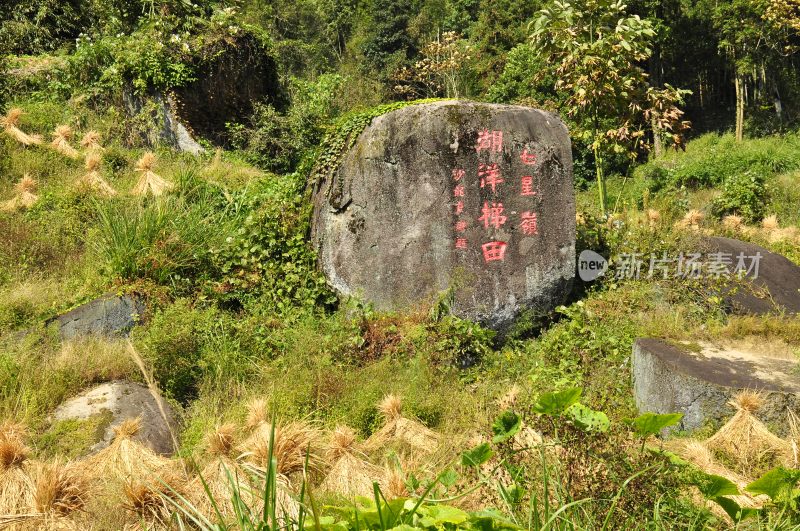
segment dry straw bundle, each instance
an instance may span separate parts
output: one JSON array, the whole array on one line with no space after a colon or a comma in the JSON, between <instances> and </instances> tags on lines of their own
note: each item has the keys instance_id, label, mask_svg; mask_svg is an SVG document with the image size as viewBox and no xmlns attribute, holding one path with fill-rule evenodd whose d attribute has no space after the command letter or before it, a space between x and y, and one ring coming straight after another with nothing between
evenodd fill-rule
<instances>
[{"instance_id":1,"label":"dry straw bundle","mask_svg":"<svg viewBox=\"0 0 800 531\"><path fill-rule=\"evenodd\" d=\"M661 215L659 211L654 209L648 209L646 214L647 214L648 223L651 228L658 226L661 220Z\"/></svg>"},{"instance_id":2,"label":"dry straw bundle","mask_svg":"<svg viewBox=\"0 0 800 531\"><path fill-rule=\"evenodd\" d=\"M246 426L249 430L253 430L257 428L268 421L268 408L267 401L261 398L257 398L250 401L247 406L247 411Z\"/></svg>"},{"instance_id":3,"label":"dry straw bundle","mask_svg":"<svg viewBox=\"0 0 800 531\"><path fill-rule=\"evenodd\" d=\"M101 137L98 132L93 130L88 130L84 135L80 143L83 148L89 151L101 151L104 149L101 144Z\"/></svg>"},{"instance_id":4,"label":"dry straw bundle","mask_svg":"<svg viewBox=\"0 0 800 531\"><path fill-rule=\"evenodd\" d=\"M137 520L136 524L127 526L127 529L140 529L144 530L165 529L175 529L170 523L173 514L177 510L175 506L183 495L181 487L182 478L174 473L168 473L155 480L148 481L136 480L127 480L123 488L125 499L123 506L126 510L134 515Z\"/></svg>"},{"instance_id":5,"label":"dry straw bundle","mask_svg":"<svg viewBox=\"0 0 800 531\"><path fill-rule=\"evenodd\" d=\"M73 137L73 129L67 125L61 125L56 127L55 131L53 133L53 139L50 145L58 152L68 157L76 159L80 157L80 153L68 143Z\"/></svg>"},{"instance_id":6,"label":"dry straw bundle","mask_svg":"<svg viewBox=\"0 0 800 531\"><path fill-rule=\"evenodd\" d=\"M11 108L4 117L0 118L0 123L3 127L4 131L16 141L26 146L37 145L42 143L42 138L38 135L28 135L19 129L19 121L24 112L21 108Z\"/></svg>"},{"instance_id":7,"label":"dry straw bundle","mask_svg":"<svg viewBox=\"0 0 800 531\"><path fill-rule=\"evenodd\" d=\"M23 442L21 437L3 432L0 435L0 514L7 515L16 515L29 513L35 505L35 483L32 477L32 471L33 467L28 460L29 450Z\"/></svg>"},{"instance_id":8,"label":"dry straw bundle","mask_svg":"<svg viewBox=\"0 0 800 531\"><path fill-rule=\"evenodd\" d=\"M110 480L121 479L125 480L155 477L163 473L169 473L172 462L168 459L160 456L132 439L141 429L141 418L126 420L114 428L115 436L111 444L85 460L83 466L87 478L91 480Z\"/></svg>"},{"instance_id":9,"label":"dry straw bundle","mask_svg":"<svg viewBox=\"0 0 800 531\"><path fill-rule=\"evenodd\" d=\"M358 496L373 497L373 482L378 481L384 489L387 483L384 479L384 472L381 468L366 461L366 457L358 448L355 431L346 426L338 426L331 435L328 451L328 458L333 465L321 485L321 489L327 492L341 495L350 498Z\"/></svg>"},{"instance_id":10,"label":"dry straw bundle","mask_svg":"<svg viewBox=\"0 0 800 531\"><path fill-rule=\"evenodd\" d=\"M187 486L188 498L194 507L207 517L212 518L216 516L215 503L217 508L223 516L229 517L235 515L233 503L234 491L232 483L237 486L239 495L243 503L253 510L257 508L262 497L262 493L254 489L248 473L233 457L236 435L236 426L232 424L224 424L219 426L211 433L206 438L205 450L210 459L200 472L200 476L193 479ZM211 498L206 491L206 487L210 493Z\"/></svg>"},{"instance_id":11,"label":"dry straw bundle","mask_svg":"<svg viewBox=\"0 0 800 531\"><path fill-rule=\"evenodd\" d=\"M0 209L7 211L12 211L30 208L39 198L36 192L38 185L37 181L26 173L21 180L15 186L15 196L8 200L0 204Z\"/></svg>"},{"instance_id":12,"label":"dry straw bundle","mask_svg":"<svg viewBox=\"0 0 800 531\"><path fill-rule=\"evenodd\" d=\"M57 460L50 463L44 463L36 467L34 474L35 489L34 502L35 515L27 522L26 528L35 529L53 529L76 530L85 528L77 519L85 510L90 494L89 485L78 469L78 465L71 463L64 463Z\"/></svg>"},{"instance_id":13,"label":"dry straw bundle","mask_svg":"<svg viewBox=\"0 0 800 531\"><path fill-rule=\"evenodd\" d=\"M87 172L80 181L79 184L104 196L109 197L116 195L118 193L111 186L100 174L99 169L101 161L101 157L98 152L92 151L87 154L85 160L85 165Z\"/></svg>"},{"instance_id":14,"label":"dry straw bundle","mask_svg":"<svg viewBox=\"0 0 800 531\"><path fill-rule=\"evenodd\" d=\"M749 476L764 464L779 461L783 463L792 460L792 452L791 443L771 433L764 424L753 415L763 404L763 398L759 393L751 391L742 391L736 395L730 403L737 410L733 417L711 437L705 441L705 446L714 453L719 452L730 460L739 464L739 472Z\"/></svg>"},{"instance_id":15,"label":"dry straw bundle","mask_svg":"<svg viewBox=\"0 0 800 531\"><path fill-rule=\"evenodd\" d=\"M680 220L676 222L675 227L681 229L690 229L696 231L700 230L702 221L705 219L705 214L696 209L692 209Z\"/></svg>"},{"instance_id":16,"label":"dry straw bundle","mask_svg":"<svg viewBox=\"0 0 800 531\"><path fill-rule=\"evenodd\" d=\"M136 164L135 171L142 173L132 192L135 195L145 195L150 192L153 196L159 196L165 192L173 188L173 184L165 180L153 172L156 161L155 155L151 152L146 152Z\"/></svg>"},{"instance_id":17,"label":"dry straw bundle","mask_svg":"<svg viewBox=\"0 0 800 531\"><path fill-rule=\"evenodd\" d=\"M731 214L726 216L722 219L722 223L725 228L732 231L739 231L743 227L744 221L742 217L735 214Z\"/></svg>"},{"instance_id":18,"label":"dry straw bundle","mask_svg":"<svg viewBox=\"0 0 800 531\"><path fill-rule=\"evenodd\" d=\"M323 436L320 430L304 421L297 421L284 424L275 424L274 429L274 437L272 441L273 455L277 462L277 474L289 478L303 472L308 457L308 467L307 472L312 475L318 475L326 468L327 462L323 446ZM262 469L267 469L273 427L270 423L261 423L254 431L252 435L242 444L242 458Z\"/></svg>"},{"instance_id":19,"label":"dry straw bundle","mask_svg":"<svg viewBox=\"0 0 800 531\"><path fill-rule=\"evenodd\" d=\"M431 453L436 449L439 443L439 435L417 421L402 416L402 403L400 398L393 394L388 394L377 406L384 419L384 426L376 432L366 441L365 445L368 450L373 451L384 447L392 443L398 443L409 448L412 452Z\"/></svg>"}]
</instances>

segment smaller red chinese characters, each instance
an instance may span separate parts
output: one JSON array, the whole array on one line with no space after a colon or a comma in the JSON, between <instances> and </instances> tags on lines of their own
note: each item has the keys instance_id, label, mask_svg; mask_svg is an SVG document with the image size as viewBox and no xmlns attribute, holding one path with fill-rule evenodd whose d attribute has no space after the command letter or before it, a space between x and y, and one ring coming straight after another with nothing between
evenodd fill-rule
<instances>
[{"instance_id":1,"label":"smaller red chinese characters","mask_svg":"<svg viewBox=\"0 0 800 531\"><path fill-rule=\"evenodd\" d=\"M526 147L520 156L521 161L526 165L534 165L536 162L536 157L535 153L530 153Z\"/></svg>"},{"instance_id":2,"label":"smaller red chinese characters","mask_svg":"<svg viewBox=\"0 0 800 531\"><path fill-rule=\"evenodd\" d=\"M507 242L497 241L490 241L482 245L483 256L486 263L494 261L503 261L507 246Z\"/></svg>"},{"instance_id":3,"label":"smaller red chinese characters","mask_svg":"<svg viewBox=\"0 0 800 531\"><path fill-rule=\"evenodd\" d=\"M475 148L478 153L484 150L487 150L491 152L502 152L503 135L503 131L495 130L490 131L487 129L482 130L478 132L478 137Z\"/></svg>"},{"instance_id":4,"label":"smaller red chinese characters","mask_svg":"<svg viewBox=\"0 0 800 531\"><path fill-rule=\"evenodd\" d=\"M464 203L461 199L456 203L455 208L455 212L458 216L459 215L464 212Z\"/></svg>"},{"instance_id":5,"label":"smaller red chinese characters","mask_svg":"<svg viewBox=\"0 0 800 531\"><path fill-rule=\"evenodd\" d=\"M455 248L461 250L467 249L467 239L462 237L460 237L455 239Z\"/></svg>"},{"instance_id":6,"label":"smaller red chinese characters","mask_svg":"<svg viewBox=\"0 0 800 531\"><path fill-rule=\"evenodd\" d=\"M496 186L504 182L501 176L499 167L496 163L490 164L484 164L479 164L478 175L480 178L480 187L483 188L490 186L494 194L496 191Z\"/></svg>"},{"instance_id":7,"label":"smaller red chinese characters","mask_svg":"<svg viewBox=\"0 0 800 531\"><path fill-rule=\"evenodd\" d=\"M524 235L528 236L533 235L538 235L538 218L537 213L533 212L526 212L521 213L521 218L520 229Z\"/></svg>"},{"instance_id":8,"label":"smaller red chinese characters","mask_svg":"<svg viewBox=\"0 0 800 531\"><path fill-rule=\"evenodd\" d=\"M502 203L497 203L493 202L490 207L489 202L484 202L482 210L482 216L477 220L484 223L485 228L492 226L495 228L499 228L507 222L507 217L503 214L504 210L504 207Z\"/></svg>"},{"instance_id":9,"label":"smaller red chinese characters","mask_svg":"<svg viewBox=\"0 0 800 531\"><path fill-rule=\"evenodd\" d=\"M465 170L461 169L453 169L452 172L453 180L457 182L463 179L465 175Z\"/></svg>"},{"instance_id":10,"label":"smaller red chinese characters","mask_svg":"<svg viewBox=\"0 0 800 531\"><path fill-rule=\"evenodd\" d=\"M455 230L458 232L465 232L467 228L467 222L463 220L460 220L456 222L455 226Z\"/></svg>"},{"instance_id":11,"label":"smaller red chinese characters","mask_svg":"<svg viewBox=\"0 0 800 531\"><path fill-rule=\"evenodd\" d=\"M533 196L538 195L534 188L533 180L533 176L527 175L521 177L521 189L520 196Z\"/></svg>"},{"instance_id":12,"label":"smaller red chinese characters","mask_svg":"<svg viewBox=\"0 0 800 531\"><path fill-rule=\"evenodd\" d=\"M453 191L454 197L465 197L465 189L463 185L458 185L454 187Z\"/></svg>"}]
</instances>

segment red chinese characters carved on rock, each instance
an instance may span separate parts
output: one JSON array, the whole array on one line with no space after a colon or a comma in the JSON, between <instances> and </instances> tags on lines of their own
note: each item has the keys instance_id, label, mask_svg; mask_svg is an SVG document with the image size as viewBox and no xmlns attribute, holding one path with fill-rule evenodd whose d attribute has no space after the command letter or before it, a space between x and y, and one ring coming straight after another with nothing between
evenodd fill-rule
<instances>
[{"instance_id":1,"label":"red chinese characters carved on rock","mask_svg":"<svg viewBox=\"0 0 800 531\"><path fill-rule=\"evenodd\" d=\"M497 203L493 202L490 207L489 202L484 202L482 210L482 216L477 220L483 222L485 227L487 230L491 226L495 228L501 228L507 220L507 217L503 214L504 210L504 207L502 203Z\"/></svg>"},{"instance_id":2,"label":"red chinese characters carved on rock","mask_svg":"<svg viewBox=\"0 0 800 531\"><path fill-rule=\"evenodd\" d=\"M455 244L455 248L458 249L462 250L467 249L467 239L462 237L460 237L456 239Z\"/></svg>"},{"instance_id":3,"label":"red chinese characters carved on rock","mask_svg":"<svg viewBox=\"0 0 800 531\"><path fill-rule=\"evenodd\" d=\"M467 222L463 220L460 220L456 222L455 226L455 230L458 232L465 232L467 228Z\"/></svg>"},{"instance_id":4,"label":"red chinese characters carved on rock","mask_svg":"<svg viewBox=\"0 0 800 531\"><path fill-rule=\"evenodd\" d=\"M526 165L534 165L536 162L536 156L534 153L530 153L526 146L520 156L520 160Z\"/></svg>"},{"instance_id":5,"label":"red chinese characters carved on rock","mask_svg":"<svg viewBox=\"0 0 800 531\"><path fill-rule=\"evenodd\" d=\"M537 213L533 212L526 212L521 213L521 219L520 228L523 234L527 236L534 235L538 235L538 218Z\"/></svg>"},{"instance_id":6,"label":"red chinese characters carved on rock","mask_svg":"<svg viewBox=\"0 0 800 531\"><path fill-rule=\"evenodd\" d=\"M538 195L534 188L533 181L533 176L529 175L521 176L521 187L520 196L533 196Z\"/></svg>"},{"instance_id":7,"label":"red chinese characters carved on rock","mask_svg":"<svg viewBox=\"0 0 800 531\"><path fill-rule=\"evenodd\" d=\"M486 263L494 261L503 261L507 246L507 242L497 241L490 241L482 245L483 256Z\"/></svg>"},{"instance_id":8,"label":"red chinese characters carved on rock","mask_svg":"<svg viewBox=\"0 0 800 531\"><path fill-rule=\"evenodd\" d=\"M465 195L465 190L463 185L457 185L454 189L453 191L454 197L464 197Z\"/></svg>"},{"instance_id":9,"label":"red chinese characters carved on rock","mask_svg":"<svg viewBox=\"0 0 800 531\"><path fill-rule=\"evenodd\" d=\"M497 163L487 164L483 164L479 164L478 175L480 178L480 187L484 188L489 185L492 189L492 193L496 193L496 186L503 183L504 181L501 177L499 168Z\"/></svg>"},{"instance_id":10,"label":"red chinese characters carved on rock","mask_svg":"<svg viewBox=\"0 0 800 531\"><path fill-rule=\"evenodd\" d=\"M453 169L452 172L453 180L457 182L461 180L465 175L465 170L461 169Z\"/></svg>"},{"instance_id":11,"label":"red chinese characters carved on rock","mask_svg":"<svg viewBox=\"0 0 800 531\"><path fill-rule=\"evenodd\" d=\"M491 130L485 129L478 132L478 136L475 148L476 152L480 153L481 151L486 150L493 152L502 152L503 132L499 130Z\"/></svg>"}]
</instances>

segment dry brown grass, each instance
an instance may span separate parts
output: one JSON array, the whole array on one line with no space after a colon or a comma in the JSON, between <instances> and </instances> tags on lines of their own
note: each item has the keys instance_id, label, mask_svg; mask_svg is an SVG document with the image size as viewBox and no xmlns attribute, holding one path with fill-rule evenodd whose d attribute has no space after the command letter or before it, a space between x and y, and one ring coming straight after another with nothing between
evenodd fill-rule
<instances>
[{"instance_id":1,"label":"dry brown grass","mask_svg":"<svg viewBox=\"0 0 800 531\"><path fill-rule=\"evenodd\" d=\"M28 461L29 450L18 437L0 437L0 514L8 515L29 513L35 505L35 485L31 474L33 465Z\"/></svg>"},{"instance_id":2,"label":"dry brown grass","mask_svg":"<svg viewBox=\"0 0 800 531\"><path fill-rule=\"evenodd\" d=\"M94 191L100 195L107 197L111 197L117 195L117 191L102 177L99 171L101 160L101 156L99 152L93 151L87 154L85 160L85 165L87 172L80 180L78 185Z\"/></svg>"},{"instance_id":3,"label":"dry brown grass","mask_svg":"<svg viewBox=\"0 0 800 531\"><path fill-rule=\"evenodd\" d=\"M79 470L80 465L76 463L69 464L57 460L40 465L35 472L35 508L38 512L52 514L60 516L66 516L78 511L84 510L89 494L89 485Z\"/></svg>"},{"instance_id":4,"label":"dry brown grass","mask_svg":"<svg viewBox=\"0 0 800 531\"><path fill-rule=\"evenodd\" d=\"M726 215L722 220L722 224L726 229L734 231L739 231L743 227L744 221L742 217L738 215L734 214Z\"/></svg>"},{"instance_id":5,"label":"dry brown grass","mask_svg":"<svg viewBox=\"0 0 800 531\"><path fill-rule=\"evenodd\" d=\"M155 155L151 152L147 152L142 157L135 165L135 171L142 174L131 192L135 195L145 195L149 193L155 196L159 196L174 187L174 185L153 172L156 161Z\"/></svg>"},{"instance_id":6,"label":"dry brown grass","mask_svg":"<svg viewBox=\"0 0 800 531\"><path fill-rule=\"evenodd\" d=\"M131 438L137 434L141 426L141 418L125 420L115 428L115 437L111 444L85 460L83 468L85 474L88 479L101 481L120 480L139 480L163 473L169 473L174 465L172 461L156 454L148 448L135 441Z\"/></svg>"},{"instance_id":7,"label":"dry brown grass","mask_svg":"<svg viewBox=\"0 0 800 531\"><path fill-rule=\"evenodd\" d=\"M415 420L407 418L402 415L402 403L400 398L390 393L378 405L378 409L384 419L384 426L370 436L364 445L368 451L374 451L386 447L394 442L407 447L412 453L417 452L427 454L434 452L439 444L439 435L422 424Z\"/></svg>"},{"instance_id":8,"label":"dry brown grass","mask_svg":"<svg viewBox=\"0 0 800 531\"><path fill-rule=\"evenodd\" d=\"M30 208L39 198L36 193L38 186L37 181L28 174L25 174L21 180L15 186L15 196L9 200L0 204L0 209L7 211L11 211Z\"/></svg>"},{"instance_id":9,"label":"dry brown grass","mask_svg":"<svg viewBox=\"0 0 800 531\"><path fill-rule=\"evenodd\" d=\"M38 145L42 143L42 138L38 135L29 135L20 130L19 127L20 118L24 115L24 111L19 108L13 108L8 111L5 117L0 118L0 122L5 132L15 140L25 146Z\"/></svg>"},{"instance_id":10,"label":"dry brown grass","mask_svg":"<svg viewBox=\"0 0 800 531\"><path fill-rule=\"evenodd\" d=\"M262 424L266 423L269 420L268 405L266 400L261 398L255 398L250 401L247 406L247 412L246 425L248 429L253 430Z\"/></svg>"},{"instance_id":11,"label":"dry brown grass","mask_svg":"<svg viewBox=\"0 0 800 531\"><path fill-rule=\"evenodd\" d=\"M763 403L763 398L759 393L751 391L741 391L730 402L737 410L733 417L705 442L705 446L715 453L721 454L729 461L736 464L736 471L750 477L754 476L757 470L774 463L785 463L792 460L792 452L791 443L771 433L764 424L753 415Z\"/></svg>"},{"instance_id":12,"label":"dry brown grass","mask_svg":"<svg viewBox=\"0 0 800 531\"><path fill-rule=\"evenodd\" d=\"M81 146L86 149L92 151L99 151L103 150L101 143L101 137L98 132L93 130L88 130L84 135L80 143Z\"/></svg>"},{"instance_id":13,"label":"dry brown grass","mask_svg":"<svg viewBox=\"0 0 800 531\"><path fill-rule=\"evenodd\" d=\"M658 210L652 209L647 209L647 215L648 223L650 227L654 227L658 226L661 220L661 214Z\"/></svg>"},{"instance_id":14,"label":"dry brown grass","mask_svg":"<svg viewBox=\"0 0 800 531\"><path fill-rule=\"evenodd\" d=\"M361 452L357 443L355 431L346 426L338 426L331 435L328 452L328 458L333 464L320 487L323 491L344 496L351 499L357 496L372 497L373 493L373 482L378 481L382 488L386 488L385 473L381 468L367 461L365 453Z\"/></svg>"},{"instance_id":15,"label":"dry brown grass","mask_svg":"<svg viewBox=\"0 0 800 531\"><path fill-rule=\"evenodd\" d=\"M80 153L73 147L69 143L73 136L73 130L67 125L58 125L53 133L53 139L50 145L58 152L70 158L76 159L80 157Z\"/></svg>"},{"instance_id":16,"label":"dry brown grass","mask_svg":"<svg viewBox=\"0 0 800 531\"><path fill-rule=\"evenodd\" d=\"M212 456L223 456L230 457L234 449L236 438L236 433L237 429L235 424L231 423L226 423L217 427L210 433L206 436L205 445L207 453Z\"/></svg>"},{"instance_id":17,"label":"dry brown grass","mask_svg":"<svg viewBox=\"0 0 800 531\"><path fill-rule=\"evenodd\" d=\"M773 214L763 218L761 225L763 229L770 230L774 230L780 228L778 220L777 215Z\"/></svg>"},{"instance_id":18,"label":"dry brown grass","mask_svg":"<svg viewBox=\"0 0 800 531\"><path fill-rule=\"evenodd\" d=\"M294 475L302 473L306 462L306 456L308 453L308 473L313 476L319 475L323 472L327 465L324 448L324 438L321 430L304 421L296 421L283 424L276 424L274 433L273 456L277 462L277 473L290 478ZM263 469L267 469L272 428L270 424L262 423L240 447L243 451L241 458Z\"/></svg>"},{"instance_id":19,"label":"dry brown grass","mask_svg":"<svg viewBox=\"0 0 800 531\"><path fill-rule=\"evenodd\" d=\"M180 496L184 496L183 481L179 476L168 474L163 474L156 481L130 480L126 481L123 488L125 499L123 508L132 513L139 520L143 520L149 527L157 527L172 528L169 523L172 515L176 510L174 505L169 500L178 503Z\"/></svg>"},{"instance_id":20,"label":"dry brown grass","mask_svg":"<svg viewBox=\"0 0 800 531\"><path fill-rule=\"evenodd\" d=\"M705 214L697 209L692 209L680 220L675 225L676 228L683 229L690 229L695 231L699 231L701 227L701 224L705 218Z\"/></svg>"}]
</instances>

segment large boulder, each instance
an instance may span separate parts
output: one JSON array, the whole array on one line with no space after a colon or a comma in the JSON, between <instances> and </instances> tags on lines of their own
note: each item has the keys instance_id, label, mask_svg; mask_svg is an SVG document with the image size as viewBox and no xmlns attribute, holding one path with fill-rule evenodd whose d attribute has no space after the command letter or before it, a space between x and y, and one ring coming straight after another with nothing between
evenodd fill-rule
<instances>
[{"instance_id":1,"label":"large boulder","mask_svg":"<svg viewBox=\"0 0 800 531\"><path fill-rule=\"evenodd\" d=\"M527 107L451 101L408 106L373 119L328 178L317 184L312 234L326 278L341 295L362 297L380 310L396 310L432 302L443 290L453 289L452 309L456 315L502 330L526 309L545 314L564 300L575 274L575 208L570 141L566 127L556 115Z\"/></svg>"},{"instance_id":2,"label":"large boulder","mask_svg":"<svg viewBox=\"0 0 800 531\"><path fill-rule=\"evenodd\" d=\"M140 321L146 309L142 300L132 295L107 295L77 307L66 313L55 317L47 321L47 325L54 324L58 327L61 337L66 340L88 335L113 336L124 335Z\"/></svg>"},{"instance_id":3,"label":"large boulder","mask_svg":"<svg viewBox=\"0 0 800 531\"><path fill-rule=\"evenodd\" d=\"M156 398L146 387L137 383L122 381L115 381L99 385L61 404L52 415L55 422L74 420L84 421L100 416L107 415L110 421L103 423L103 428L98 434L90 451L95 452L109 445L114 438L114 428L126 420L133 418L141 418L141 428L132 438L161 455L171 455L176 451L173 434L177 433L178 423L174 410L160 398Z\"/></svg>"},{"instance_id":4,"label":"large boulder","mask_svg":"<svg viewBox=\"0 0 800 531\"><path fill-rule=\"evenodd\" d=\"M694 430L708 423L717 424L731 417L735 410L729 403L735 394L743 390L754 390L763 392L765 403L755 415L779 432L785 432L788 410L796 411L800 403L800 379L797 359L790 351L781 356L773 348L769 353L752 347L735 347L706 344L684 345L644 337L634 343L632 364L635 403L640 412L669 413L682 413L683 417L677 429Z\"/></svg>"},{"instance_id":5,"label":"large boulder","mask_svg":"<svg viewBox=\"0 0 800 531\"><path fill-rule=\"evenodd\" d=\"M739 314L754 314L781 313L796 314L800 312L800 267L783 256L751 243L725 237L710 237L705 240L710 251L723 259L729 272L734 272L739 264L739 256L744 259L742 272L747 274L742 280L723 284L721 288L726 308L729 312Z\"/></svg>"}]
</instances>

